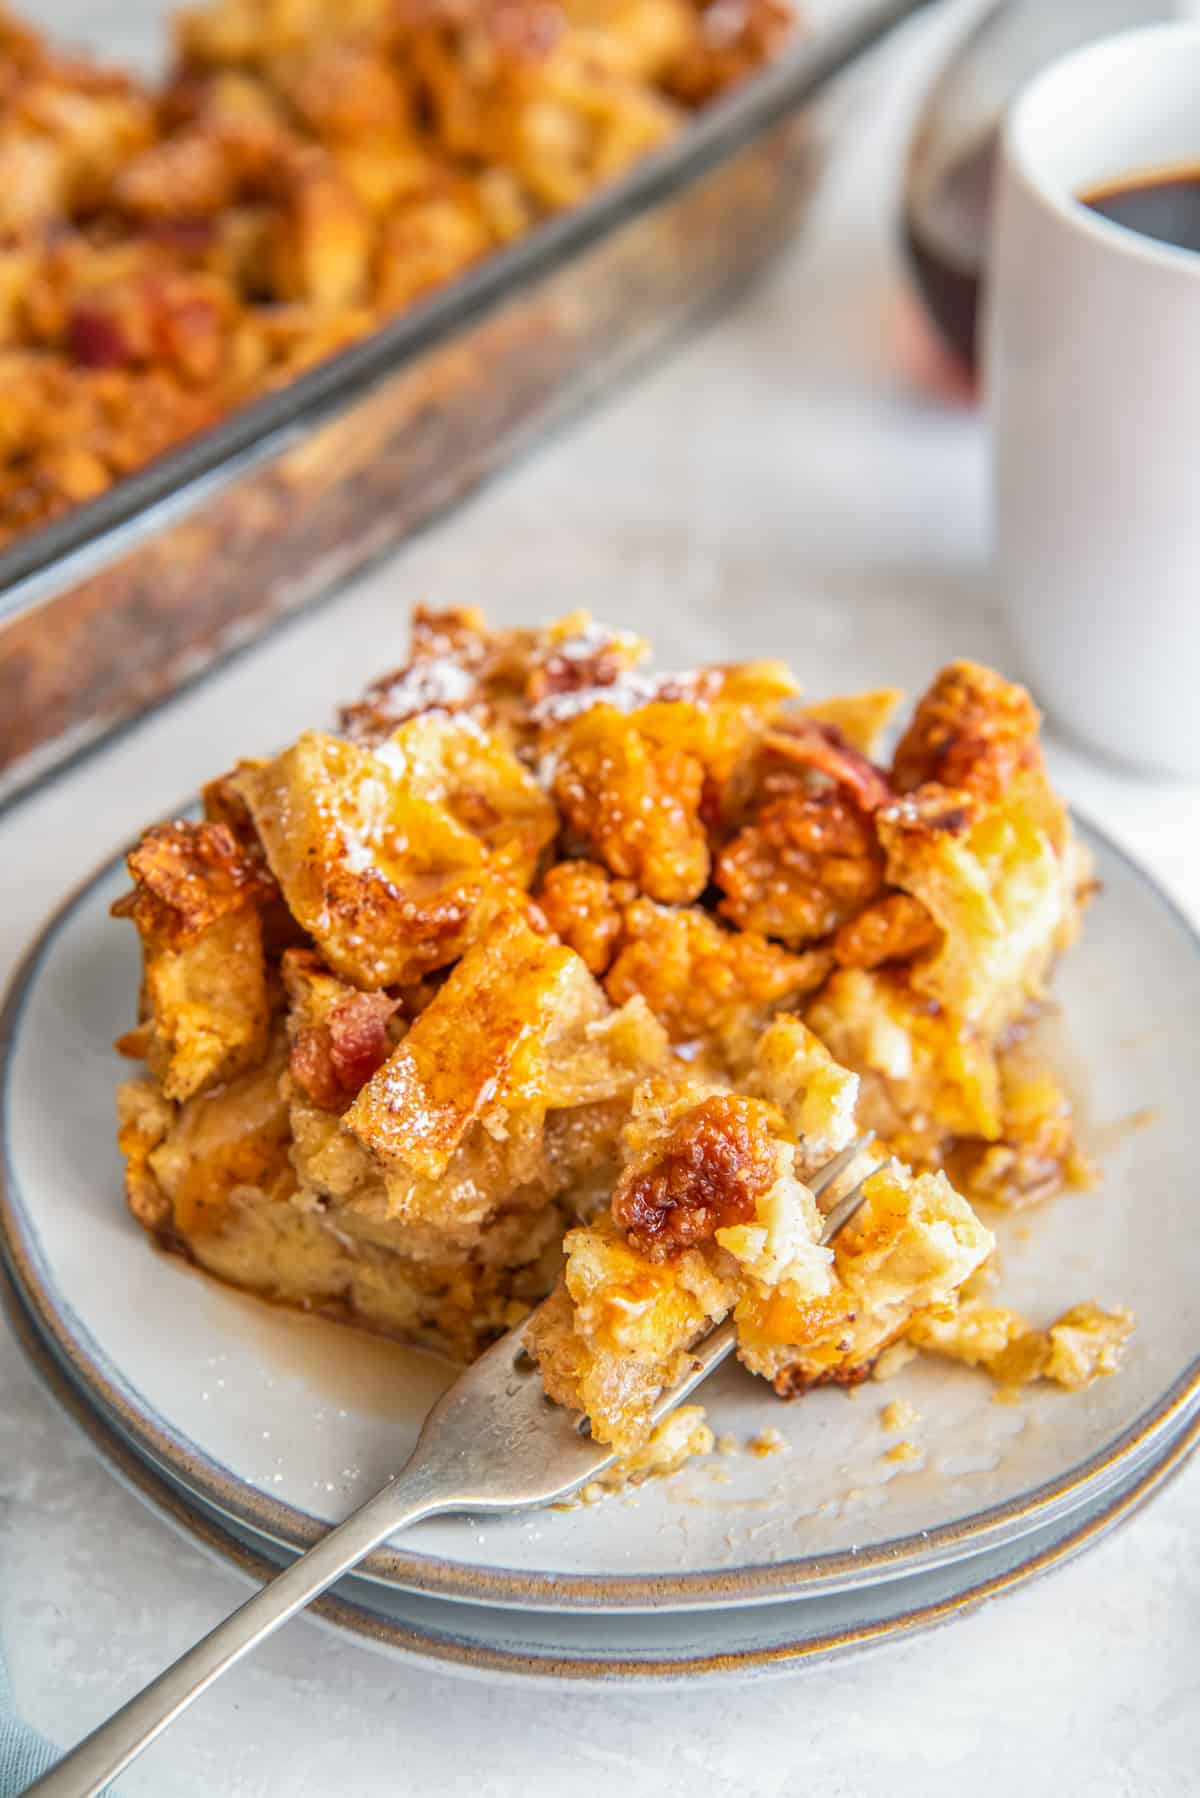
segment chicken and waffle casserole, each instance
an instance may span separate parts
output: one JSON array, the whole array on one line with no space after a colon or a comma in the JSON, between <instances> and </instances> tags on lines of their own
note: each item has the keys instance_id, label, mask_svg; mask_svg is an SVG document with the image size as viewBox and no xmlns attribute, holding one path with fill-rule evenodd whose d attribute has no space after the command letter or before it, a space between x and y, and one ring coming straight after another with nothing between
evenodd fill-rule
<instances>
[{"instance_id":1,"label":"chicken and waffle casserole","mask_svg":"<svg viewBox=\"0 0 1200 1798\"><path fill-rule=\"evenodd\" d=\"M51 49L30 29L0 9L0 546L66 512L199 430L366 334L543 219L578 202L681 130L694 110L778 53L794 26L785 0L275 0L209 0L176 18L174 67L159 86Z\"/></svg>"},{"instance_id":2,"label":"chicken and waffle casserole","mask_svg":"<svg viewBox=\"0 0 1200 1798\"><path fill-rule=\"evenodd\" d=\"M309 731L272 759L241 762L205 789L204 816L151 827L127 858L134 887L114 908L137 927L144 957L139 1024L118 1045L147 1070L120 1089L120 1137L132 1213L158 1241L235 1285L469 1359L542 1299L534 1340L548 1390L624 1453L645 1442L653 1401L712 1323L733 1315L742 1362L787 1397L824 1382L850 1383L916 1347L988 1368L1008 1385L1043 1376L1072 1387L1113 1369L1131 1318L1087 1302L1044 1329L991 1301L993 1236L974 1205L1020 1205L1087 1178L1067 1097L1025 1041L1055 959L1074 939L1091 885L1087 858L1043 769L1036 708L1022 689L967 661L939 673L886 762L873 758L900 695L881 690L810 704L777 661L652 674L643 642L577 614L541 630L490 630L477 612L417 612L410 660L342 711L335 732ZM806 1178L866 1127L876 1131L886 1162L831 1248Z\"/></svg>"}]
</instances>

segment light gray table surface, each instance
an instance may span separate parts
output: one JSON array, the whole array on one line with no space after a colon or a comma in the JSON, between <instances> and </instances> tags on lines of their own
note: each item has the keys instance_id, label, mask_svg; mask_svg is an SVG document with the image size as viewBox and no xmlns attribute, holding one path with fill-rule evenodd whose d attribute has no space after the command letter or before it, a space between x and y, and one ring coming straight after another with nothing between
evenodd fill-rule
<instances>
[{"instance_id":1,"label":"light gray table surface","mask_svg":"<svg viewBox=\"0 0 1200 1798\"><path fill-rule=\"evenodd\" d=\"M53 902L87 870L231 758L285 740L398 656L411 601L481 602L503 621L529 620L582 604L619 623L655 620L666 658L680 664L741 651L788 656L813 692L894 680L914 690L950 654L1016 664L989 582L985 444L978 416L932 397L912 379L891 216L899 158L913 104L948 22L943 16L909 28L859 84L854 116L807 239L741 307L387 565L167 708L0 820L0 976L7 971ZM751 1687L649 1695L492 1687L391 1663L300 1619L207 1697L125 1778L129 1798L323 1798L327 1794L593 1794L672 1798L695 1792L901 1798L1157 1798L1200 1791L1200 1465L1193 1463L1145 1511L1077 1563L937 1633L851 1661ZM12 1342L0 1331L0 1625L18 1702L27 1718L60 1744L74 1741L238 1601L245 1587L141 1508L49 1405ZM1149 781L1052 742L1054 772L1071 798L1155 871L1185 909L1200 917L1197 788Z\"/></svg>"}]
</instances>

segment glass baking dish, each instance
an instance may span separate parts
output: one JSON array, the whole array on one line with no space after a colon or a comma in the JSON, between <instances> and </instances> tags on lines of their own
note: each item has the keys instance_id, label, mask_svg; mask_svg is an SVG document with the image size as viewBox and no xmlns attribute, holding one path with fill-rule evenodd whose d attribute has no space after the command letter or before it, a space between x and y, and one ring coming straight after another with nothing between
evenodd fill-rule
<instances>
[{"instance_id":1,"label":"glass baking dish","mask_svg":"<svg viewBox=\"0 0 1200 1798\"><path fill-rule=\"evenodd\" d=\"M328 592L457 499L696 318L731 296L787 240L806 207L821 160L822 119L804 104L923 0L822 0L806 9L808 32L782 58L695 118L675 141L579 207L548 222L362 342L235 414L0 555L0 803L257 636L284 615Z\"/></svg>"}]
</instances>

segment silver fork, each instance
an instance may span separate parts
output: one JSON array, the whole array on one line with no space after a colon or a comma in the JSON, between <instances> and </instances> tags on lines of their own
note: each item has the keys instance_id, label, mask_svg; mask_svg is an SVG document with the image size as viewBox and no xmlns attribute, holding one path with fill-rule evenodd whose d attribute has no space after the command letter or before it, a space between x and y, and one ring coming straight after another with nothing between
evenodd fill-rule
<instances>
[{"instance_id":1,"label":"silver fork","mask_svg":"<svg viewBox=\"0 0 1200 1798\"><path fill-rule=\"evenodd\" d=\"M379 1493L276 1576L26 1790L26 1798L94 1798L226 1670L395 1532L425 1517L446 1512L499 1513L536 1507L567 1497L608 1468L617 1457L590 1437L587 1420L547 1401L526 1344L529 1318L502 1337L454 1383L430 1411L410 1459ZM735 1340L732 1322L725 1322L693 1348L685 1377L662 1395L653 1412L655 1423L678 1405L730 1354ZM864 1134L807 1182L814 1196L820 1197L853 1167L872 1139ZM826 1216L821 1241L828 1245L861 1204L869 1170Z\"/></svg>"}]
</instances>

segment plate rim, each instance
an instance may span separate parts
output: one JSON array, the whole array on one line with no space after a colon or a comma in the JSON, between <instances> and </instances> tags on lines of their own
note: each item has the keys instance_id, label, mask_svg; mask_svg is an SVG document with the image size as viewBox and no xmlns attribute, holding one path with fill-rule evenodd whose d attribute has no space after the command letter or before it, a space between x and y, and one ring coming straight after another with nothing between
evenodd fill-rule
<instances>
[{"instance_id":1,"label":"plate rim","mask_svg":"<svg viewBox=\"0 0 1200 1798\"><path fill-rule=\"evenodd\" d=\"M1014 1539L1095 1498L1151 1455L1158 1442L1200 1408L1200 1352L1156 1401L1120 1434L1067 1472L1026 1492L925 1532L916 1532L870 1548L796 1557L756 1567L699 1569L678 1573L589 1575L479 1566L384 1545L361 1562L357 1577L420 1594L493 1606L588 1611L724 1608L828 1593L924 1571ZM260 1492L150 1410L65 1301L55 1299L31 1216L21 1199L8 1128L12 1066L26 1005L61 932L115 871L122 857L118 850L68 892L13 968L0 1012L0 1256L54 1354L141 1457L236 1524L293 1552L311 1546L328 1527L307 1512ZM1113 857L1163 912L1195 954L1200 954L1200 931L1175 900L1137 860L1073 807L1080 833Z\"/></svg>"},{"instance_id":2,"label":"plate rim","mask_svg":"<svg viewBox=\"0 0 1200 1798\"><path fill-rule=\"evenodd\" d=\"M360 1646L396 1653L408 1661L454 1675L526 1684L541 1680L590 1688L630 1684L643 1689L783 1674L910 1638L948 1623L1064 1566L1124 1524L1177 1476L1200 1441L1200 1416L1187 1421L1138 1477L1095 1513L1029 1559L945 1598L914 1606L890 1618L831 1630L821 1637L761 1647L650 1658L591 1658L584 1654L532 1655L510 1648L467 1641L453 1632L454 1603L445 1606L451 1626L443 1635L381 1615L333 1589L311 1602L306 1611ZM61 1366L30 1315L8 1270L0 1268L0 1309L44 1392L88 1440L106 1469L146 1507L212 1557L258 1585L275 1576L280 1567L188 1501L184 1493L129 1445Z\"/></svg>"}]
</instances>

